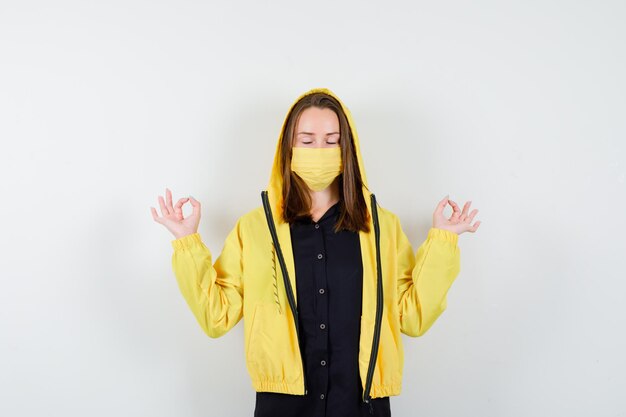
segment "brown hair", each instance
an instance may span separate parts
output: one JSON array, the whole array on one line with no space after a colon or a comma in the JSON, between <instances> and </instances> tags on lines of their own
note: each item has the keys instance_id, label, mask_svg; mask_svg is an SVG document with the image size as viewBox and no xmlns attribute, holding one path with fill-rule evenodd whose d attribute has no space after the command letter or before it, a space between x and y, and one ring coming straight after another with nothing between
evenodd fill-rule
<instances>
[{"instance_id":1,"label":"brown hair","mask_svg":"<svg viewBox=\"0 0 626 417\"><path fill-rule=\"evenodd\" d=\"M295 104L289 114L282 137L280 161L283 180L283 219L290 224L296 220L305 219L312 221L310 211L312 203L306 183L291 170L291 157L297 123L302 112L309 107L328 108L334 111L338 117L340 128L340 144L343 163L343 171L338 175L339 195L339 217L334 229L335 233L343 229L356 232L360 231L369 232L368 213L362 189L363 184L354 145L352 133L346 116L339 102L333 97L325 93L317 92L304 97Z\"/></svg>"}]
</instances>

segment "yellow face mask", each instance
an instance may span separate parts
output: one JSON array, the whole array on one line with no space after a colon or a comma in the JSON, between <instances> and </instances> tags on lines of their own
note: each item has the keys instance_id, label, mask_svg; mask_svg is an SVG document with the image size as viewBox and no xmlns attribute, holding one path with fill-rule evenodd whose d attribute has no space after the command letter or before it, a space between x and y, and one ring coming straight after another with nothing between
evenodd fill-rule
<instances>
[{"instance_id":1,"label":"yellow face mask","mask_svg":"<svg viewBox=\"0 0 626 417\"><path fill-rule=\"evenodd\" d=\"M304 180L308 187L315 191L320 191L328 187L338 175L342 172L343 168L341 150L341 146L327 147L294 147L292 149L291 170Z\"/></svg>"}]
</instances>

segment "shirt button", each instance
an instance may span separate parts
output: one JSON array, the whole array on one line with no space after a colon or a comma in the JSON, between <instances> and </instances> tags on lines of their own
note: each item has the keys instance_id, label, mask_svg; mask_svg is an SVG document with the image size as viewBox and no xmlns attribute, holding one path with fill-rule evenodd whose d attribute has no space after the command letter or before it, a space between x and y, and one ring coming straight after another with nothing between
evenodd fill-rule
<instances>
[{"instance_id":1,"label":"shirt button","mask_svg":"<svg viewBox=\"0 0 626 417\"><path fill-rule=\"evenodd\" d=\"M319 224L316 223L315 226L316 230L317 229L320 227Z\"/></svg>"},{"instance_id":2,"label":"shirt button","mask_svg":"<svg viewBox=\"0 0 626 417\"><path fill-rule=\"evenodd\" d=\"M326 365L326 361L325 360L321 360L321 362L320 362L322 366L325 366Z\"/></svg>"},{"instance_id":3,"label":"shirt button","mask_svg":"<svg viewBox=\"0 0 626 417\"><path fill-rule=\"evenodd\" d=\"M319 253L317 256L318 259L322 259L323 255L324 254Z\"/></svg>"},{"instance_id":4,"label":"shirt button","mask_svg":"<svg viewBox=\"0 0 626 417\"><path fill-rule=\"evenodd\" d=\"M321 325L320 323L320 328L323 329L325 329L325 325L323 322Z\"/></svg>"},{"instance_id":5,"label":"shirt button","mask_svg":"<svg viewBox=\"0 0 626 417\"><path fill-rule=\"evenodd\" d=\"M322 294L326 291L322 288L320 288L319 291L320 294Z\"/></svg>"},{"instance_id":6,"label":"shirt button","mask_svg":"<svg viewBox=\"0 0 626 417\"><path fill-rule=\"evenodd\" d=\"M324 393L323 395L322 393L320 396L321 399L324 399L325 397Z\"/></svg>"}]
</instances>

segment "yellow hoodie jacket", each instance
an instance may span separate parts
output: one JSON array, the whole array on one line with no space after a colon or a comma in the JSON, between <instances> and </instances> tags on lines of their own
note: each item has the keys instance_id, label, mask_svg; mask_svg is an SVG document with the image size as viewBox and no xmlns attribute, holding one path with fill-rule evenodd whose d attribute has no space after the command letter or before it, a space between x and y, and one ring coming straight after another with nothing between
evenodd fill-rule
<instances>
[{"instance_id":1,"label":"yellow hoodie jacket","mask_svg":"<svg viewBox=\"0 0 626 417\"><path fill-rule=\"evenodd\" d=\"M196 233L171 241L173 249L172 266L181 292L202 329L209 337L216 338L224 335L244 317L244 337L246 365L254 390L300 395L306 394L306 382L298 335L296 280L289 225L281 217L282 181L279 165L281 136L287 121L285 117L277 145L268 187L261 192L262 204L241 216L227 236L221 253L213 263L211 253ZM319 91L329 94L339 100L350 124L363 185L363 191L369 214L371 233L359 232L363 266L362 314L360 328L359 370L363 387L363 401L368 402L370 398L399 395L401 391L404 356L401 333L415 337L423 335L447 307L447 292L460 270L460 253L457 233L432 227L422 245L414 252L397 216L377 203L375 195L368 190L357 132L350 111L333 92L325 88L314 88L299 96L291 107L303 96Z\"/></svg>"}]
</instances>

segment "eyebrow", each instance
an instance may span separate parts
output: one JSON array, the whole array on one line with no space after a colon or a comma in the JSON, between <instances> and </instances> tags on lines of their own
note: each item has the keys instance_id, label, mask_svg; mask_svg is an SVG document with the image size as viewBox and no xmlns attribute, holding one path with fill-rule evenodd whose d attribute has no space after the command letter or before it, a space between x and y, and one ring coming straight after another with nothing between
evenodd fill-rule
<instances>
[{"instance_id":1,"label":"eyebrow","mask_svg":"<svg viewBox=\"0 0 626 417\"><path fill-rule=\"evenodd\" d=\"M296 134L303 134L310 135L314 135L314 133L312 132L299 132ZM335 134L340 134L340 132L331 132L326 134L327 136Z\"/></svg>"}]
</instances>

